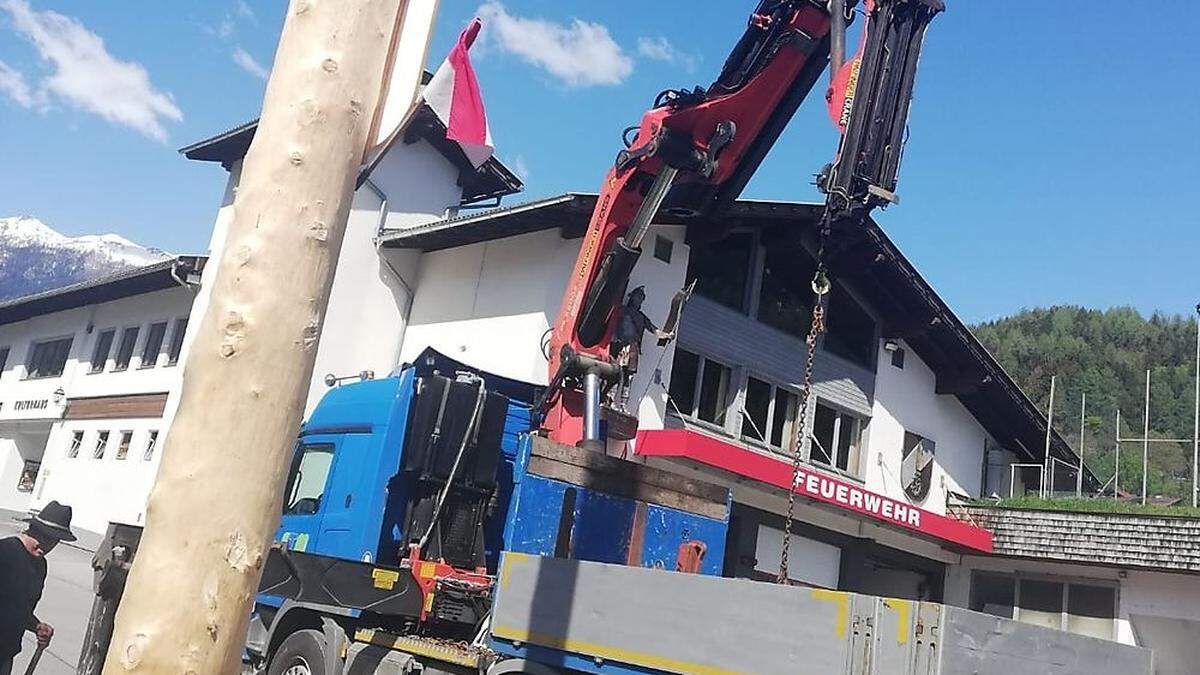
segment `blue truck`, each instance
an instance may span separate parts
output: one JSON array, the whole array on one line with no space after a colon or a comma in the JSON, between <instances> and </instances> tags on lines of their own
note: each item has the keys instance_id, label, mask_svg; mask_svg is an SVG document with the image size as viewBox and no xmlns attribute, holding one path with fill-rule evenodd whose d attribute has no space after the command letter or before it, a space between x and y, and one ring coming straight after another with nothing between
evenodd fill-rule
<instances>
[{"instance_id":1,"label":"blue truck","mask_svg":"<svg viewBox=\"0 0 1200 675\"><path fill-rule=\"evenodd\" d=\"M728 489L582 448L559 445L537 435L530 413L536 387L483 373L431 351L390 377L350 383L329 390L302 428L289 474L277 542L268 555L246 643L246 667L270 675L444 673L479 674L648 673L1149 673L1150 652L931 603L722 577L731 499Z\"/></svg>"}]
</instances>

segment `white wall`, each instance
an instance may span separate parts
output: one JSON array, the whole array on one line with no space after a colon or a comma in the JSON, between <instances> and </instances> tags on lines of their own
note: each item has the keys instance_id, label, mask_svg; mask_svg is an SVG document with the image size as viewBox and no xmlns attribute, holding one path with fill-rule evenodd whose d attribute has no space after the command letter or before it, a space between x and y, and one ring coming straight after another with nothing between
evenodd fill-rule
<instances>
[{"instance_id":1,"label":"white wall","mask_svg":"<svg viewBox=\"0 0 1200 675\"><path fill-rule=\"evenodd\" d=\"M990 442L986 431L955 396L935 394L935 375L905 343L900 345L907 351L903 369L891 365L890 353L883 350L881 341L871 420L868 429L865 479L868 489L905 501L901 475L904 434L906 430L935 441L935 463L929 497L917 506L939 513L945 513L946 492L951 491L976 496L980 495L985 443Z\"/></svg>"},{"instance_id":2,"label":"white wall","mask_svg":"<svg viewBox=\"0 0 1200 675\"><path fill-rule=\"evenodd\" d=\"M73 526L103 534L110 520L140 525L144 520L145 503L156 473L162 446L162 420L158 418L139 419L67 420L56 424L47 443L41 472L34 490L34 503L40 506L53 499L73 506ZM67 453L74 431L84 431L84 440L77 457L68 457ZM117 459L118 447L124 430L134 432L126 459ZM95 459L93 454L100 431L109 431L109 437L103 458ZM149 460L144 458L151 429L160 431L156 449Z\"/></svg>"},{"instance_id":3,"label":"white wall","mask_svg":"<svg viewBox=\"0 0 1200 675\"><path fill-rule=\"evenodd\" d=\"M379 165L370 179L386 198L387 213L384 222L380 223L382 200L369 185L358 189L350 212L319 344L305 411L307 417L328 389L323 380L326 374L349 376L371 369L378 378L388 375L400 362L400 353L407 326L407 314L417 282L420 251L377 249L377 236L381 225L387 229L409 228L441 219L449 207L459 204L462 189L456 185L458 171L424 140L410 145L398 144Z\"/></svg>"},{"instance_id":4,"label":"white wall","mask_svg":"<svg viewBox=\"0 0 1200 675\"><path fill-rule=\"evenodd\" d=\"M1131 645L1137 643L1131 622L1131 615L1138 615L1182 619L1200 622L1200 579L1193 575L1130 571L1127 578L1121 580L1121 588L1117 629L1118 641ZM1200 633L1194 636L1200 641Z\"/></svg>"},{"instance_id":5,"label":"white wall","mask_svg":"<svg viewBox=\"0 0 1200 675\"><path fill-rule=\"evenodd\" d=\"M429 346L455 359L497 375L540 384L547 383L547 363L540 350L541 339L555 317L567 277L578 250L580 240L566 240L554 229L423 254L420 262L416 294L401 356L402 361L411 361Z\"/></svg>"}]
</instances>

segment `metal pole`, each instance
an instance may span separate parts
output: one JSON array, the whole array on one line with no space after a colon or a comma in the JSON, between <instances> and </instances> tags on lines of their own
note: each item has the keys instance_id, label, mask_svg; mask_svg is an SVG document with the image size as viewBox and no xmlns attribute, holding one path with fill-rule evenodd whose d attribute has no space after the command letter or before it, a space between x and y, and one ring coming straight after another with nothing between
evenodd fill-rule
<instances>
[{"instance_id":1,"label":"metal pole","mask_svg":"<svg viewBox=\"0 0 1200 675\"><path fill-rule=\"evenodd\" d=\"M845 57L845 37L846 33L845 0L829 0L828 6L831 20L830 35L830 80L831 84L844 63Z\"/></svg>"},{"instance_id":2,"label":"metal pole","mask_svg":"<svg viewBox=\"0 0 1200 675\"><path fill-rule=\"evenodd\" d=\"M1082 497L1082 488L1084 468L1084 451L1085 431L1084 431L1086 416L1086 393L1082 393L1081 410L1080 436L1079 447L1079 466L1077 474L1077 497Z\"/></svg>"},{"instance_id":3,"label":"metal pole","mask_svg":"<svg viewBox=\"0 0 1200 675\"><path fill-rule=\"evenodd\" d=\"M1142 498L1141 502L1144 506L1147 502L1148 471L1149 425L1151 371L1147 368L1146 375L1145 400L1144 423L1143 448Z\"/></svg>"},{"instance_id":4,"label":"metal pole","mask_svg":"<svg viewBox=\"0 0 1200 675\"><path fill-rule=\"evenodd\" d=\"M1193 484L1192 507L1196 509L1200 490L1200 484L1197 479L1200 475L1200 304L1196 304L1197 318L1196 369L1193 450Z\"/></svg>"},{"instance_id":5,"label":"metal pole","mask_svg":"<svg viewBox=\"0 0 1200 675\"><path fill-rule=\"evenodd\" d=\"M601 384L599 374L589 370L584 376L585 401L584 408L584 444L593 445L600 443L600 394Z\"/></svg>"},{"instance_id":6,"label":"metal pole","mask_svg":"<svg viewBox=\"0 0 1200 675\"><path fill-rule=\"evenodd\" d=\"M668 165L664 165L659 171L631 223L624 238L627 246L632 249L640 248L641 243L670 188L679 170Z\"/></svg>"},{"instance_id":7,"label":"metal pole","mask_svg":"<svg viewBox=\"0 0 1200 675\"><path fill-rule=\"evenodd\" d=\"M1117 408L1116 417L1115 452L1114 496L1114 500L1119 499L1119 482L1120 460L1120 410Z\"/></svg>"},{"instance_id":8,"label":"metal pole","mask_svg":"<svg viewBox=\"0 0 1200 675\"><path fill-rule=\"evenodd\" d=\"M1047 417L1047 426L1045 440L1045 451L1043 465L1041 493L1042 498L1048 497L1050 490L1046 484L1049 473L1049 469L1053 416L1054 397L1055 393L1056 376L1052 375Z\"/></svg>"}]
</instances>

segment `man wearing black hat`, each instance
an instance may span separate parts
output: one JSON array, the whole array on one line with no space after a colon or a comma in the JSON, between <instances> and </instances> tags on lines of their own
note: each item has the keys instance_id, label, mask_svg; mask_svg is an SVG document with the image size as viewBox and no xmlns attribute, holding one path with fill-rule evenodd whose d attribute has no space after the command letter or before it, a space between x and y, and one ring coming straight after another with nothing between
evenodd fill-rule
<instances>
[{"instance_id":1,"label":"man wearing black hat","mask_svg":"<svg viewBox=\"0 0 1200 675\"><path fill-rule=\"evenodd\" d=\"M37 514L24 519L29 525L23 533L0 540L0 675L10 675L14 657L21 651L23 634L27 631L35 633L39 646L44 647L50 643L54 628L36 618L34 610L41 597L47 570L44 558L60 541L74 541L77 537L70 531L71 507L51 501Z\"/></svg>"}]
</instances>

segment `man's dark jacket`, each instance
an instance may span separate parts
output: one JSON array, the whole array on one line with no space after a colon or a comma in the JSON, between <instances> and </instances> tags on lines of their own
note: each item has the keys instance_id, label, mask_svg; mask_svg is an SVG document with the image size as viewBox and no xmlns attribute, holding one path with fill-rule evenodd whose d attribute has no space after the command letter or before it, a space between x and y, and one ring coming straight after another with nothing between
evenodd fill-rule
<instances>
[{"instance_id":1,"label":"man's dark jacket","mask_svg":"<svg viewBox=\"0 0 1200 675\"><path fill-rule=\"evenodd\" d=\"M47 568L43 558L30 555L18 537L0 538L0 660L20 653L23 633L34 628L37 622L33 612L42 594Z\"/></svg>"}]
</instances>

